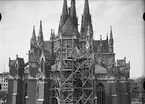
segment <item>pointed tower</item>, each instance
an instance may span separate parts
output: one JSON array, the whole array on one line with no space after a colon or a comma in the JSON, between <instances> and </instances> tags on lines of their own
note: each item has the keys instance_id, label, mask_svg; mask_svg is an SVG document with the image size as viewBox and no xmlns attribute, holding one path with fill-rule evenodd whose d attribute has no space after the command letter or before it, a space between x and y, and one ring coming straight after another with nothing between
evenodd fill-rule
<instances>
[{"instance_id":1,"label":"pointed tower","mask_svg":"<svg viewBox=\"0 0 145 104\"><path fill-rule=\"evenodd\" d=\"M108 43L108 32L106 35L106 40Z\"/></svg>"},{"instance_id":2,"label":"pointed tower","mask_svg":"<svg viewBox=\"0 0 145 104\"><path fill-rule=\"evenodd\" d=\"M75 0L71 0L71 6L69 10L69 14L71 18L72 22L78 30L78 19L76 15L76 11Z\"/></svg>"},{"instance_id":3,"label":"pointed tower","mask_svg":"<svg viewBox=\"0 0 145 104\"><path fill-rule=\"evenodd\" d=\"M61 31L62 26L64 25L68 17L68 13L67 0L64 0L63 5L62 14L60 18L59 30L57 31Z\"/></svg>"},{"instance_id":4,"label":"pointed tower","mask_svg":"<svg viewBox=\"0 0 145 104\"><path fill-rule=\"evenodd\" d=\"M109 45L109 49L110 53L114 53L114 46L113 48L114 42L112 30L112 26L110 26L110 34Z\"/></svg>"},{"instance_id":5,"label":"pointed tower","mask_svg":"<svg viewBox=\"0 0 145 104\"><path fill-rule=\"evenodd\" d=\"M87 37L86 35L88 42L89 40L90 45L90 49L93 50L93 38L91 28L90 23L88 26L87 35Z\"/></svg>"},{"instance_id":6,"label":"pointed tower","mask_svg":"<svg viewBox=\"0 0 145 104\"><path fill-rule=\"evenodd\" d=\"M89 6L89 4L88 0L85 0L84 9L82 17L81 26L81 33L82 35L86 35L88 25L90 25L91 31L93 32L92 22L91 17Z\"/></svg>"},{"instance_id":7,"label":"pointed tower","mask_svg":"<svg viewBox=\"0 0 145 104\"><path fill-rule=\"evenodd\" d=\"M52 65L54 62L54 42L55 32L52 28L51 30L51 45L52 43L51 48L51 53Z\"/></svg>"},{"instance_id":8,"label":"pointed tower","mask_svg":"<svg viewBox=\"0 0 145 104\"><path fill-rule=\"evenodd\" d=\"M75 4L75 0L71 0L71 1L70 14L71 17L76 17L76 9Z\"/></svg>"},{"instance_id":9,"label":"pointed tower","mask_svg":"<svg viewBox=\"0 0 145 104\"><path fill-rule=\"evenodd\" d=\"M39 48L43 48L44 46L43 34L42 27L42 21L40 21L40 29L39 29L38 42L37 40Z\"/></svg>"},{"instance_id":10,"label":"pointed tower","mask_svg":"<svg viewBox=\"0 0 145 104\"><path fill-rule=\"evenodd\" d=\"M31 52L34 52L36 47L37 47L36 37L35 32L35 26L33 26L33 30L32 35L30 42L30 48Z\"/></svg>"},{"instance_id":11,"label":"pointed tower","mask_svg":"<svg viewBox=\"0 0 145 104\"><path fill-rule=\"evenodd\" d=\"M85 0L84 9L83 14L85 18L90 20L89 15L90 17L90 13L88 0Z\"/></svg>"},{"instance_id":12,"label":"pointed tower","mask_svg":"<svg viewBox=\"0 0 145 104\"><path fill-rule=\"evenodd\" d=\"M102 35L100 35L100 53L102 56L103 52L103 46L102 39Z\"/></svg>"}]
</instances>

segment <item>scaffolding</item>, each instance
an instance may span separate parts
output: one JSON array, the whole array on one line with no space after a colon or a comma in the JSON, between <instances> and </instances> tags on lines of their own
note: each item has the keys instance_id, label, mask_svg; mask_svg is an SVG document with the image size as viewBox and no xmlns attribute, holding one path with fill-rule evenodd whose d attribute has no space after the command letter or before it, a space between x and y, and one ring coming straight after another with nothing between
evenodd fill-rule
<instances>
[{"instance_id":1,"label":"scaffolding","mask_svg":"<svg viewBox=\"0 0 145 104\"><path fill-rule=\"evenodd\" d=\"M94 84L94 70L93 61L94 55L88 52L82 53L84 52L74 52L79 50L76 47L72 49L69 55L66 56L68 57L63 57L61 50L60 52L57 56L57 60L55 66L55 70L53 70L53 76L52 78L55 84L53 89L55 93L55 96L53 96L57 99L57 103L60 104L93 104L94 96L93 90Z\"/></svg>"}]
</instances>

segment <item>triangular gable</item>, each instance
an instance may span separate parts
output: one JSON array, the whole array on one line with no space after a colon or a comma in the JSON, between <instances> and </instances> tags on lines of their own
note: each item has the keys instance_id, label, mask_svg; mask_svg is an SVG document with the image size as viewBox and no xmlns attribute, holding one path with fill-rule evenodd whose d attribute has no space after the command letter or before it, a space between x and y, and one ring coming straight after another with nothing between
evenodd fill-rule
<instances>
[{"instance_id":1,"label":"triangular gable","mask_svg":"<svg viewBox=\"0 0 145 104\"><path fill-rule=\"evenodd\" d=\"M72 23L70 18L69 17L64 25L63 24L62 31L63 35L69 35L73 36L74 34L78 34L78 32L76 28L73 23Z\"/></svg>"}]
</instances>

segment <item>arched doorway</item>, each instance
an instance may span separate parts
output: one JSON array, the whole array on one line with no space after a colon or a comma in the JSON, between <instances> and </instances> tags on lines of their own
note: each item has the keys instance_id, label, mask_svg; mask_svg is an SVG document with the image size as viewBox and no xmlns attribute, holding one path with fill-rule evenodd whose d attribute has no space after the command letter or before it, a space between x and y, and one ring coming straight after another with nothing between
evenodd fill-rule
<instances>
[{"instance_id":1,"label":"arched doorway","mask_svg":"<svg viewBox=\"0 0 145 104\"><path fill-rule=\"evenodd\" d=\"M105 104L105 89L104 85L100 83L100 84L97 85L96 89L97 103L98 104Z\"/></svg>"}]
</instances>

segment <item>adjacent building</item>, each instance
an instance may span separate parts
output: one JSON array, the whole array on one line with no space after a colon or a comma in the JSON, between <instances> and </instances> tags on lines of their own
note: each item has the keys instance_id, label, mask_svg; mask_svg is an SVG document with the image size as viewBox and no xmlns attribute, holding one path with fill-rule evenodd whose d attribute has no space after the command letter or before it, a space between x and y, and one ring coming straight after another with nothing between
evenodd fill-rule
<instances>
[{"instance_id":1,"label":"adjacent building","mask_svg":"<svg viewBox=\"0 0 145 104\"><path fill-rule=\"evenodd\" d=\"M144 78L138 78L136 81L135 79L131 89L131 94L132 102L137 103L139 103L144 104L145 102L145 92L143 88L143 82Z\"/></svg>"},{"instance_id":2,"label":"adjacent building","mask_svg":"<svg viewBox=\"0 0 145 104\"><path fill-rule=\"evenodd\" d=\"M7 72L2 72L4 73L0 73L0 82L2 89L0 90L5 91L9 90L8 89L8 82L7 77L8 79L9 73Z\"/></svg>"}]
</instances>

